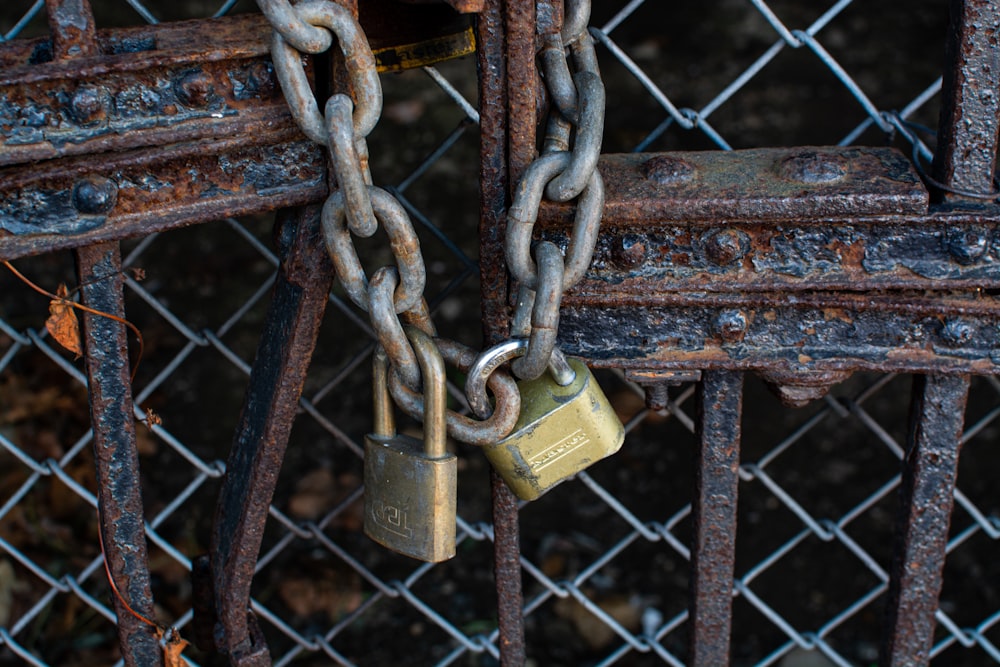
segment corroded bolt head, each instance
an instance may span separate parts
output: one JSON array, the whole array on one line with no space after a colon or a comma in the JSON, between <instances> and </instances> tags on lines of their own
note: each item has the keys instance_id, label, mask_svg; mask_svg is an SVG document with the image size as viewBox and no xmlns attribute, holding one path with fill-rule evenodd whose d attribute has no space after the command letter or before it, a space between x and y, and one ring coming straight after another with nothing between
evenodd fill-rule
<instances>
[{"instance_id":1,"label":"corroded bolt head","mask_svg":"<svg viewBox=\"0 0 1000 667\"><path fill-rule=\"evenodd\" d=\"M257 95L261 98L270 98L274 96L276 92L276 78L270 65L264 62L255 62L250 68L248 76L248 84L253 87Z\"/></svg>"},{"instance_id":2,"label":"corroded bolt head","mask_svg":"<svg viewBox=\"0 0 1000 667\"><path fill-rule=\"evenodd\" d=\"M642 237L636 234L625 234L616 238L613 242L611 253L611 258L615 265L624 269L632 268L642 263L646 257L646 245Z\"/></svg>"},{"instance_id":3,"label":"corroded bolt head","mask_svg":"<svg viewBox=\"0 0 1000 667\"><path fill-rule=\"evenodd\" d=\"M176 80L174 84L174 90L180 101L187 106L196 107L202 107L208 103L215 92L214 84L211 78L204 72L200 70L194 70L186 73Z\"/></svg>"},{"instance_id":4,"label":"corroded bolt head","mask_svg":"<svg viewBox=\"0 0 1000 667\"><path fill-rule=\"evenodd\" d=\"M746 316L742 311L736 310L725 310L717 318L715 324L715 328L720 337L726 342L731 343L738 342L744 338L748 328L748 321Z\"/></svg>"},{"instance_id":5,"label":"corroded bolt head","mask_svg":"<svg viewBox=\"0 0 1000 667\"><path fill-rule=\"evenodd\" d=\"M70 101L70 107L72 115L79 123L86 124L98 122L106 118L107 114L107 104L108 94L104 89L94 86L82 86L75 91Z\"/></svg>"},{"instance_id":6,"label":"corroded bolt head","mask_svg":"<svg viewBox=\"0 0 1000 667\"><path fill-rule=\"evenodd\" d=\"M842 156L812 151L804 151L783 159L777 164L778 172L783 178L808 184L820 184L838 181L847 174L847 164Z\"/></svg>"},{"instance_id":7,"label":"corroded bolt head","mask_svg":"<svg viewBox=\"0 0 1000 667\"><path fill-rule=\"evenodd\" d=\"M959 263L965 265L973 264L983 258L989 250L989 236L980 230L953 230L947 235L945 243L950 255Z\"/></svg>"},{"instance_id":8,"label":"corroded bolt head","mask_svg":"<svg viewBox=\"0 0 1000 667\"><path fill-rule=\"evenodd\" d=\"M81 214L107 214L115 205L117 200L118 188L114 181L100 176L89 176L75 183L72 196L73 205Z\"/></svg>"},{"instance_id":9,"label":"corroded bolt head","mask_svg":"<svg viewBox=\"0 0 1000 667\"><path fill-rule=\"evenodd\" d=\"M972 340L974 333L972 325L964 320L956 318L949 318L944 324L941 333L942 338L945 343L952 346L957 346L967 344Z\"/></svg>"},{"instance_id":10,"label":"corroded bolt head","mask_svg":"<svg viewBox=\"0 0 1000 667\"><path fill-rule=\"evenodd\" d=\"M659 155L651 158L644 163L642 168L645 176L648 180L660 185L669 185L687 182L694 178L697 169L692 164L680 158L664 155Z\"/></svg>"},{"instance_id":11,"label":"corroded bolt head","mask_svg":"<svg viewBox=\"0 0 1000 667\"><path fill-rule=\"evenodd\" d=\"M705 252L709 259L719 265L727 265L742 259L749 250L749 239L745 233L734 229L724 229L707 234L705 240Z\"/></svg>"}]
</instances>

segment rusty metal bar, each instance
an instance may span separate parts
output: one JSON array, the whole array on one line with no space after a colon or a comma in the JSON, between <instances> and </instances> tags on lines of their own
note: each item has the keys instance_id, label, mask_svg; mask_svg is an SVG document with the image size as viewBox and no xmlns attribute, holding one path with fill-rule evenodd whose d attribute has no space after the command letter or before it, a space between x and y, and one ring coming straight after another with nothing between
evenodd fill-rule
<instances>
[{"instance_id":1,"label":"rusty metal bar","mask_svg":"<svg viewBox=\"0 0 1000 667\"><path fill-rule=\"evenodd\" d=\"M1000 28L1000 4L987 0L952 0L942 95L943 102L934 167L934 177L950 188L985 194L995 192L994 173L1000 127L1000 100L997 93L1000 88L1000 62L997 49L997 33ZM942 196L946 202L957 202L970 200L958 194L943 192Z\"/></svg>"},{"instance_id":2,"label":"rusty metal bar","mask_svg":"<svg viewBox=\"0 0 1000 667\"><path fill-rule=\"evenodd\" d=\"M97 476L98 503L104 552L115 586L132 610L150 619L155 618L148 566L138 456L137 452L126 327L118 321L86 313L83 318L84 343ZM124 282L118 243L112 242L82 248L76 253L82 303L88 307L124 319L123 290ZM152 628L135 617L116 596L111 595L117 617L119 641L125 665L144 667L162 665L162 654Z\"/></svg>"},{"instance_id":3,"label":"rusty metal bar","mask_svg":"<svg viewBox=\"0 0 1000 667\"><path fill-rule=\"evenodd\" d=\"M505 4L506 73L508 167L509 187L515 187L527 167L536 156L536 143L537 113L539 89L535 57L536 21L534 0L507 0Z\"/></svg>"},{"instance_id":4,"label":"rusty metal bar","mask_svg":"<svg viewBox=\"0 0 1000 667\"><path fill-rule=\"evenodd\" d=\"M959 449L970 382L968 376L932 376L915 377L910 433L901 491L901 515L890 580L887 608L887 626L881 651L881 664L896 666L928 663L932 646L956 484ZM980 0L954 0L950 3L951 19L947 43L938 144L934 165L934 178L945 186L939 195L948 204L982 202L983 198L967 197L968 193L988 194L995 191L994 172L1000 126L1000 63L997 58L996 35L1000 27L1000 5ZM980 230L970 225L964 237L969 248L981 245Z\"/></svg>"},{"instance_id":5,"label":"rusty metal bar","mask_svg":"<svg viewBox=\"0 0 1000 667\"><path fill-rule=\"evenodd\" d=\"M890 580L887 610L888 621L883 643L881 664L895 666L927 664L934 634L935 619L942 582L950 520L953 506L959 448L969 384L969 376L918 376L914 380L914 398L911 417L911 427L900 498L900 523Z\"/></svg>"},{"instance_id":6,"label":"rusty metal bar","mask_svg":"<svg viewBox=\"0 0 1000 667\"><path fill-rule=\"evenodd\" d=\"M282 116L290 118L267 56L270 28L259 14L98 31L99 50L71 62L51 59L48 39L15 41L0 48L0 114L25 120L0 126L0 164L20 164L59 157L94 154L208 138L218 138L260 131Z\"/></svg>"},{"instance_id":7,"label":"rusty metal bar","mask_svg":"<svg viewBox=\"0 0 1000 667\"><path fill-rule=\"evenodd\" d=\"M506 226L505 216L509 186L507 167L507 96L502 1L488 0L483 12L477 17L477 54L479 74L479 99L493 102L480 105L480 219L479 226L481 295L484 335L487 344L499 342L506 333L508 326L508 276L505 265L503 248Z\"/></svg>"},{"instance_id":8,"label":"rusty metal bar","mask_svg":"<svg viewBox=\"0 0 1000 667\"><path fill-rule=\"evenodd\" d=\"M302 137L284 102L268 56L269 28L260 16L242 16L224 19L100 31L93 49L81 51L73 62L53 58L48 39L9 43L0 50L0 117L23 120L0 123L0 200L0 235L5 259L138 235L231 215L248 214L319 201L326 195L324 151ZM79 20L71 18L64 32L71 34Z\"/></svg>"},{"instance_id":9,"label":"rusty metal bar","mask_svg":"<svg viewBox=\"0 0 1000 667\"><path fill-rule=\"evenodd\" d=\"M163 663L163 655L150 623L155 617L148 565L128 349L127 330L124 324L124 285L120 249L117 243L105 243L82 248L76 254L78 279L81 286L81 303L112 318L85 312L82 323L91 422L93 430L101 546L115 593L110 596L116 613L120 651L127 666L157 667ZM54 60L71 66L80 60L100 54L90 0L46 0ZM80 192L80 199L101 199L100 185ZM136 614L144 616L150 622L143 622Z\"/></svg>"},{"instance_id":10,"label":"rusty metal bar","mask_svg":"<svg viewBox=\"0 0 1000 667\"><path fill-rule=\"evenodd\" d=\"M577 299L561 312L560 337L565 352L587 358L594 366L668 370L734 369L784 371L845 371L856 370L993 374L1000 370L1000 314L992 298L975 294L938 296L926 293L864 294L818 292L807 294L655 294L623 298L609 303L605 298Z\"/></svg>"},{"instance_id":11,"label":"rusty metal bar","mask_svg":"<svg viewBox=\"0 0 1000 667\"><path fill-rule=\"evenodd\" d=\"M96 27L89 0L46 0L46 7L51 35L53 57L57 60L69 60L98 55L100 52L97 41Z\"/></svg>"},{"instance_id":12,"label":"rusty metal bar","mask_svg":"<svg viewBox=\"0 0 1000 667\"><path fill-rule=\"evenodd\" d=\"M333 279L333 268L321 237L319 208L309 207L280 213L276 234L283 260L261 337L219 499L212 541L212 580L218 624L215 635L218 650L228 655L233 666L250 667L270 665L270 658L249 610L250 588L270 504Z\"/></svg>"},{"instance_id":13,"label":"rusty metal bar","mask_svg":"<svg viewBox=\"0 0 1000 667\"><path fill-rule=\"evenodd\" d=\"M504 261L503 244L508 193L510 188L508 154L508 104L507 51L505 47L504 4L502 0L486 0L476 25L480 99L494 101L480 107L480 266L484 340L489 344L499 342L508 332L508 275ZM523 598L517 499L498 475L491 469L492 511L494 530L494 574L497 599L500 663L512 667L526 664L526 650L523 620Z\"/></svg>"},{"instance_id":14,"label":"rusty metal bar","mask_svg":"<svg viewBox=\"0 0 1000 667\"><path fill-rule=\"evenodd\" d=\"M690 664L699 667L722 667L729 664L733 582L736 540L738 471L740 447L743 375L740 371L706 371L699 386L699 449L697 460L695 495L692 510L694 529L691 554L691 603Z\"/></svg>"},{"instance_id":15,"label":"rusty metal bar","mask_svg":"<svg viewBox=\"0 0 1000 667\"><path fill-rule=\"evenodd\" d=\"M45 163L31 169L16 165L0 172L0 228L14 234L3 237L2 258L8 259L96 242L122 239L232 216L262 213L278 207L318 202L327 194L325 162L320 148L304 139L291 127L273 132L263 131L243 137L180 143L161 148L146 148L122 154L89 156Z\"/></svg>"}]
</instances>

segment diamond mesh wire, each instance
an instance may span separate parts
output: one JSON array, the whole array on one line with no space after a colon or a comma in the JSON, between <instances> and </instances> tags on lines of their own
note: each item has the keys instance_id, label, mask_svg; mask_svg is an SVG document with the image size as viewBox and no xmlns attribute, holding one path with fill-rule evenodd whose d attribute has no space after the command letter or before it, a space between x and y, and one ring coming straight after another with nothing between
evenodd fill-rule
<instances>
[{"instance_id":1,"label":"diamond mesh wire","mask_svg":"<svg viewBox=\"0 0 1000 667\"><path fill-rule=\"evenodd\" d=\"M934 125L945 17L929 2L863 4L725 0L713 4L596 0L593 24L609 92L606 151L874 142L894 139L894 116ZM498 655L491 569L487 468L479 453L460 444L459 557L442 565L419 565L374 547L360 532L361 439L367 428L370 328L337 288L333 294L273 505L257 570L253 604L278 664L494 664ZM751 380L747 381L734 610L733 662L740 665L871 664L877 655L907 406L907 378L858 375L811 408L788 412ZM601 377L629 431L622 452L521 509L528 653L537 665L685 664L694 431L692 386L674 389L668 409L656 414L643 407L639 389L613 374ZM276 266L267 219L231 219L126 243L126 267L144 269L146 280L127 279L127 312L148 343L135 385L137 420L150 408L162 424L139 427L150 561L159 620L191 635L190 560L207 549L214 503ZM113 664L117 658L114 622L98 544L85 382L79 363L56 348L45 332L46 303L4 274L0 322L0 664ZM429 270L429 291L441 332L474 345L479 329L476 309L475 72L471 61L385 77L386 113L369 141L376 182L392 186L417 222ZM935 665L978 665L1000 661L1000 574L996 558L1000 505L990 481L996 477L1000 382L990 377L973 382L933 656ZM252 10L250 2L94 2L100 25L161 21ZM2 41L44 32L43 2L13 2L0 26ZM25 272L49 287L73 279L68 256L57 254L18 263Z\"/></svg>"}]
</instances>

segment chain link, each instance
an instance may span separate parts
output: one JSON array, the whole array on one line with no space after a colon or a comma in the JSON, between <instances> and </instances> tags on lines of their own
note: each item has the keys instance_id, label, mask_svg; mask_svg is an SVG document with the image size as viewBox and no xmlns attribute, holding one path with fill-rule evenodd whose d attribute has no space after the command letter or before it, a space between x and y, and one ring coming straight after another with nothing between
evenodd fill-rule
<instances>
[{"instance_id":1,"label":"chain link","mask_svg":"<svg viewBox=\"0 0 1000 667\"><path fill-rule=\"evenodd\" d=\"M327 148L337 185L322 208L323 236L340 281L351 300L368 313L379 343L390 362L389 382L394 400L410 415L422 420L424 401L421 392L421 373L413 347L402 326L405 322L431 337L436 334L424 296L426 271L415 230L403 205L386 190L372 185L366 139L381 115L382 93L372 52L363 31L350 11L328 0L309 0L294 6L280 0L260 0L260 5L276 30L271 47L276 73L294 117L307 137ZM497 401L492 415L481 421L448 411L448 432L459 441L481 445L497 441L512 430L520 411L520 397L512 377L496 372L488 384ZM327 100L322 116L310 86L299 52L318 53L333 45L328 32L325 42L314 33L315 25L333 31L344 57L349 81L356 99L338 92ZM377 268L369 281L352 237L368 238L375 234L380 224L385 228L395 265ZM434 341L447 361L467 370L476 358L474 350L437 337Z\"/></svg>"},{"instance_id":2,"label":"chain link","mask_svg":"<svg viewBox=\"0 0 1000 667\"><path fill-rule=\"evenodd\" d=\"M604 128L605 90L599 72L593 40L586 28L590 13L590 0L567 0L562 27L556 26L561 12L545 5L545 21L540 23L542 47L539 52L541 71L553 108L549 118L542 153L526 170L516 189L513 203L508 211L505 255L511 274L519 282L519 292L514 314L512 334L529 339L524 356L512 362L512 370L521 379L534 379L544 373L556 351L559 311L562 294L582 279L592 260L603 209L604 195L603 182L597 168ZM543 197L562 203L578 198L572 233L567 248L565 266L557 246L548 242L533 244L533 231ZM484 351L484 356L492 356L496 349Z\"/></svg>"},{"instance_id":3,"label":"chain link","mask_svg":"<svg viewBox=\"0 0 1000 667\"><path fill-rule=\"evenodd\" d=\"M400 202L386 191L375 186L368 186L364 189L377 221L381 222L390 241L390 247L399 271L400 285L394 296L394 312L399 313L414 308L422 298L426 280L426 272L420 249L419 241L408 215ZM369 285L347 223L348 209L345 191L341 189L334 192L324 205L322 213L322 224L325 240L339 279L348 295L357 306L366 311L370 310L368 297Z\"/></svg>"},{"instance_id":4,"label":"chain link","mask_svg":"<svg viewBox=\"0 0 1000 667\"><path fill-rule=\"evenodd\" d=\"M366 139L381 115L382 94L371 49L352 12L328 0L308 0L293 7L283 0L260 0L261 7L275 28L272 51L276 71L293 115L307 136L327 148L338 187L323 206L322 220L324 237L339 278L352 301L370 315L374 331L391 362L390 385L394 399L405 412L421 418L420 368L400 318L433 336L433 328L423 295L427 275L416 234L404 208L390 193L372 185ZM533 379L545 372L555 353L562 293L580 280L591 263L603 208L603 183L597 169L604 124L605 92L588 28L590 0L569 0L564 12L554 4L538 56L553 105L542 155L526 170L508 214L508 233L505 248L510 271L521 287L514 317L514 335L528 339L525 354L511 365L518 378ZM510 433L519 412L519 396L511 378L491 368L489 385L498 403L490 416L481 422L449 411L448 426L451 436L474 445L494 442ZM310 88L299 52L318 53L333 44L315 34L316 25L335 33L356 100L340 92L328 99L322 116ZM538 244L532 257L532 234L543 196L558 203L579 199L565 262L557 245L547 242ZM385 229L396 265L377 269L369 282L351 236L366 238L374 235L380 223ZM470 349L442 339L435 339L446 359L467 371L478 356Z\"/></svg>"},{"instance_id":5,"label":"chain link","mask_svg":"<svg viewBox=\"0 0 1000 667\"><path fill-rule=\"evenodd\" d=\"M288 0L258 0L258 5L272 27L284 40L296 50L304 53L315 54L322 53L329 49L332 44L332 36L328 31L305 22L296 10Z\"/></svg>"}]
</instances>

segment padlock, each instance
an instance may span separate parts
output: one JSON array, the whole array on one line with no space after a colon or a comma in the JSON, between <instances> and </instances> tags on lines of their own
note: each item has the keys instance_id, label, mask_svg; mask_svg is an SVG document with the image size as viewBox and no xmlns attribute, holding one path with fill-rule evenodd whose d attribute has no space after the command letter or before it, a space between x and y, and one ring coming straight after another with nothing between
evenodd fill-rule
<instances>
[{"instance_id":1,"label":"padlock","mask_svg":"<svg viewBox=\"0 0 1000 667\"><path fill-rule=\"evenodd\" d=\"M385 547L414 558L429 562L439 562L454 557L456 545L457 458L446 450L446 391L444 361L430 337L418 329L407 327L406 332L415 352L421 369L425 404L424 440L396 434L388 383L388 363L385 351L380 346L374 355L373 370L375 430L365 438L364 473L364 531L371 538Z\"/></svg>"},{"instance_id":2,"label":"padlock","mask_svg":"<svg viewBox=\"0 0 1000 667\"><path fill-rule=\"evenodd\" d=\"M512 432L500 441L483 447L486 457L518 498L525 500L534 500L556 485L619 450L624 440L624 427L590 370L582 361L564 358L557 348L548 371L536 379L518 381L518 388L521 395L521 412ZM492 370L510 358L523 355L528 341L516 339L483 352L469 372L465 393L478 416L490 411L481 404L485 399L485 382Z\"/></svg>"}]
</instances>

